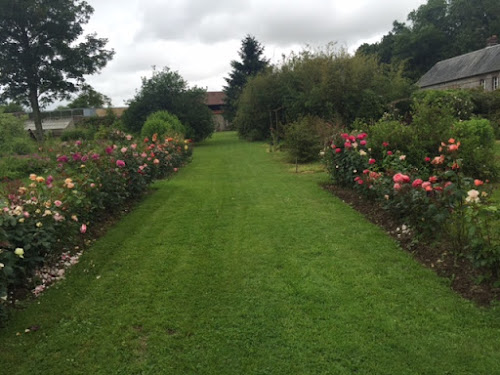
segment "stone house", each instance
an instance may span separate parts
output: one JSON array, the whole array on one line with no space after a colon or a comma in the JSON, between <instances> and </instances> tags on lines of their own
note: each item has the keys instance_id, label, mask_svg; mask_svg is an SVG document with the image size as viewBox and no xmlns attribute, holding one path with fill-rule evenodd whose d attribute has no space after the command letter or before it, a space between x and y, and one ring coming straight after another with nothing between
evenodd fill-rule
<instances>
[{"instance_id":1,"label":"stone house","mask_svg":"<svg viewBox=\"0 0 500 375\"><path fill-rule=\"evenodd\" d=\"M229 123L223 116L225 100L225 92L207 92L206 101L207 106L211 109L214 116L215 124L215 130L220 131L229 130Z\"/></svg>"},{"instance_id":2,"label":"stone house","mask_svg":"<svg viewBox=\"0 0 500 375\"><path fill-rule=\"evenodd\" d=\"M492 91L500 88L500 44L498 44L498 37L495 35L488 39L486 48L448 59L440 61L433 66L426 74L421 77L417 84L422 89L457 89L461 88L468 89L483 87L485 91Z\"/></svg>"}]
</instances>

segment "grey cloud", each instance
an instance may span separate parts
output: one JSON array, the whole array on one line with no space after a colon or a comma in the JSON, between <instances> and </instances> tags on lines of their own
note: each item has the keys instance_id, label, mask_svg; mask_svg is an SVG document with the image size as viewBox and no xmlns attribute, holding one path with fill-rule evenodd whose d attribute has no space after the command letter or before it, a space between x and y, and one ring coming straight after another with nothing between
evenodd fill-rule
<instances>
[{"instance_id":1,"label":"grey cloud","mask_svg":"<svg viewBox=\"0 0 500 375\"><path fill-rule=\"evenodd\" d=\"M196 40L207 43L222 41L232 38L241 38L248 33L259 36L268 43L287 45L294 43L307 43L335 41L353 43L358 39L389 30L394 19L403 21L408 12L408 2L396 0L365 1L355 2L350 5L344 1L309 0L308 2L291 0L259 1L229 1L209 2L197 0L160 3L145 6L143 27L139 34L140 38L158 38L164 40ZM424 1L410 0L415 8Z\"/></svg>"}]
</instances>

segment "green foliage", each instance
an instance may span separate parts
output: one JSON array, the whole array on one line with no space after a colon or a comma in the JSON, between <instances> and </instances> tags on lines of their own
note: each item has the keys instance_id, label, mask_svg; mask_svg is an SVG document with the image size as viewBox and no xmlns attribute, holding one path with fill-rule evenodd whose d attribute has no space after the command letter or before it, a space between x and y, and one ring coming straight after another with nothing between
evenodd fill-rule
<instances>
[{"instance_id":1,"label":"green foliage","mask_svg":"<svg viewBox=\"0 0 500 375\"><path fill-rule=\"evenodd\" d=\"M41 121L39 103L49 103L57 99L68 99L68 93L76 92L85 81L85 76L93 74L101 70L113 56L114 51L104 49L108 40L97 38L94 33L82 37L83 27L89 20L94 10L87 2L80 0L31 0L19 1L9 0L0 2L0 79L1 99L9 98L24 104L29 104L33 110L38 139L43 140L43 131Z\"/></svg>"},{"instance_id":2,"label":"green foliage","mask_svg":"<svg viewBox=\"0 0 500 375\"><path fill-rule=\"evenodd\" d=\"M473 120L458 122L454 124L452 134L455 139L461 143L459 150L459 154L463 161L462 167L465 174L471 176L475 176L479 178L495 180L498 176L498 168L495 157L495 142L494 133L489 121L485 119L473 119Z\"/></svg>"},{"instance_id":3,"label":"green foliage","mask_svg":"<svg viewBox=\"0 0 500 375\"><path fill-rule=\"evenodd\" d=\"M111 107L111 102L110 98L103 94L96 91L90 86L86 86L82 91L72 102L68 104L67 108L101 108L106 105Z\"/></svg>"},{"instance_id":4,"label":"green foliage","mask_svg":"<svg viewBox=\"0 0 500 375\"><path fill-rule=\"evenodd\" d=\"M466 156L471 160L470 149L462 150L462 143L452 138L435 149L440 153L430 159L426 168L411 164L404 153L395 149L377 159L361 139L364 135L351 135L344 133L334 138L325 155L325 162L334 183L355 189L370 199L378 200L383 208L391 213L400 223L410 227L416 236L423 236L430 240L443 240L452 243L456 256L469 256L485 276L497 278L500 274L500 238L498 234L498 207L490 205L488 201L490 194L484 181L465 174ZM475 140L477 144L493 133L486 119L459 123L461 127L456 131L467 140L471 148ZM378 128L387 130L400 129L398 123L385 123Z\"/></svg>"},{"instance_id":5,"label":"green foliage","mask_svg":"<svg viewBox=\"0 0 500 375\"><path fill-rule=\"evenodd\" d=\"M182 124L176 116L171 114L167 111L159 111L150 115L147 119L142 128L141 135L143 137L147 137L151 138L156 133L160 138L169 137L179 137L183 139L186 131L185 127Z\"/></svg>"},{"instance_id":6,"label":"green foliage","mask_svg":"<svg viewBox=\"0 0 500 375\"><path fill-rule=\"evenodd\" d=\"M31 288L35 270L47 257L57 257L62 249L72 248L78 235L85 234L87 225L95 225L97 218L114 213L123 208L124 203L142 196L153 179L163 178L176 172L189 158L193 149L183 140L144 142L133 141L133 136L115 130L112 145L106 147L104 142L92 142L86 141L66 142L39 148L40 155L36 154L29 157L9 157L0 161L0 172L5 173L2 177L23 179L14 181L3 181L0 196L0 240L2 246L0 256L0 298L5 289L12 291L14 287ZM5 304L5 300L0 300L0 313ZM8 274L2 277L3 268L8 268ZM21 254L14 253L18 248L23 249Z\"/></svg>"},{"instance_id":7,"label":"green foliage","mask_svg":"<svg viewBox=\"0 0 500 375\"><path fill-rule=\"evenodd\" d=\"M7 154L13 151L13 145L16 143L20 143L25 142L25 144L28 144L29 138L28 133L24 129L24 123L23 119L10 114L0 112L0 154ZM23 148L20 145L19 148Z\"/></svg>"},{"instance_id":8,"label":"green foliage","mask_svg":"<svg viewBox=\"0 0 500 375\"><path fill-rule=\"evenodd\" d=\"M460 120L469 120L473 113L474 108L473 95L472 90L420 90L413 93L413 98L414 106L419 108L423 106L445 108L450 111L451 115Z\"/></svg>"},{"instance_id":9,"label":"green foliage","mask_svg":"<svg viewBox=\"0 0 500 375\"><path fill-rule=\"evenodd\" d=\"M278 129L284 120L282 106L283 99L281 98L278 76L274 74L259 74L249 80L239 99L237 112L234 120L234 124L237 129L240 136L248 140L263 140L269 138L271 126Z\"/></svg>"},{"instance_id":10,"label":"green foliage","mask_svg":"<svg viewBox=\"0 0 500 375\"><path fill-rule=\"evenodd\" d=\"M411 125L412 129L412 141L406 147L401 149L402 152L408 152L408 156L411 163L418 165L428 156L434 153L442 140L450 139L452 126L457 121L453 114L453 110L447 106L435 105L414 101L413 108L413 121Z\"/></svg>"},{"instance_id":11,"label":"green foliage","mask_svg":"<svg viewBox=\"0 0 500 375\"><path fill-rule=\"evenodd\" d=\"M10 102L10 103L0 105L0 111L2 111L4 113L9 113L24 112L24 109L22 105L18 103L14 102Z\"/></svg>"},{"instance_id":12,"label":"green foliage","mask_svg":"<svg viewBox=\"0 0 500 375\"><path fill-rule=\"evenodd\" d=\"M285 145L290 157L290 161L294 162L303 163L318 160L320 155L319 155L324 146L324 141L321 135L321 130L327 127L324 121L318 118L310 116L306 116L298 121L288 124L285 130Z\"/></svg>"},{"instance_id":13,"label":"green foliage","mask_svg":"<svg viewBox=\"0 0 500 375\"><path fill-rule=\"evenodd\" d=\"M206 91L196 87L192 88L188 88L187 83L177 72L172 71L167 67L160 71L154 71L152 77L148 79L144 77L142 80L142 86L134 98L129 103L129 107L125 112L122 118L123 123L126 129L131 132L140 133L141 129L147 118L151 114L158 111L165 110L178 117L181 122L186 128L186 136L191 138L196 141L200 141L211 136L215 126L212 113L205 103L206 95Z\"/></svg>"},{"instance_id":14,"label":"green foliage","mask_svg":"<svg viewBox=\"0 0 500 375\"><path fill-rule=\"evenodd\" d=\"M495 137L500 140L500 90L491 91L477 90L470 90L471 94L474 105L474 114L481 117L488 119L490 121L495 133Z\"/></svg>"},{"instance_id":15,"label":"green foliage","mask_svg":"<svg viewBox=\"0 0 500 375\"><path fill-rule=\"evenodd\" d=\"M7 178L5 179L13 180L24 179L32 173L44 173L51 163L47 159L36 155L30 157L11 155L9 156L0 157L0 179Z\"/></svg>"},{"instance_id":16,"label":"green foliage","mask_svg":"<svg viewBox=\"0 0 500 375\"><path fill-rule=\"evenodd\" d=\"M229 77L225 79L227 83L223 90L226 95L224 116L230 123L234 120L238 106L238 102L243 89L250 78L265 70L270 62L262 57L265 48L252 36L248 35L242 41L241 49L238 53L241 59L241 62L233 60L231 63L232 70L229 74Z\"/></svg>"},{"instance_id":17,"label":"green foliage","mask_svg":"<svg viewBox=\"0 0 500 375\"><path fill-rule=\"evenodd\" d=\"M408 152L409 148L413 140L413 128L405 124L395 120L381 120L369 128L369 145L372 150L372 154L376 160L382 160L389 150L400 150L403 152ZM413 158L409 155L409 159Z\"/></svg>"},{"instance_id":18,"label":"green foliage","mask_svg":"<svg viewBox=\"0 0 500 375\"><path fill-rule=\"evenodd\" d=\"M304 51L298 55L293 55L281 65L250 80L245 87L238 102L238 111L234 122L241 136L248 139L264 139L269 137L271 127L276 128L276 124L293 122L307 115L319 117L333 123L349 124L358 118L371 122L378 120L389 107L390 103L398 99L408 97L412 89L407 80L403 79L399 70L392 67L381 65L373 58L362 56L350 56L343 50L337 52L328 45L325 50L315 51Z\"/></svg>"},{"instance_id":19,"label":"green foliage","mask_svg":"<svg viewBox=\"0 0 500 375\"><path fill-rule=\"evenodd\" d=\"M30 139L26 137L21 137L23 138L14 138L12 142L12 151L14 154L21 155L27 155L33 152L35 148L35 146L34 142Z\"/></svg>"},{"instance_id":20,"label":"green foliage","mask_svg":"<svg viewBox=\"0 0 500 375\"><path fill-rule=\"evenodd\" d=\"M424 4L408 14L408 24L394 21L392 30L382 38L382 41L374 44L364 44L358 49L357 54L377 56L383 63L405 63L405 76L416 81L438 61L480 49L486 47L486 39L500 30L500 3L496 0L429 0Z\"/></svg>"}]
</instances>

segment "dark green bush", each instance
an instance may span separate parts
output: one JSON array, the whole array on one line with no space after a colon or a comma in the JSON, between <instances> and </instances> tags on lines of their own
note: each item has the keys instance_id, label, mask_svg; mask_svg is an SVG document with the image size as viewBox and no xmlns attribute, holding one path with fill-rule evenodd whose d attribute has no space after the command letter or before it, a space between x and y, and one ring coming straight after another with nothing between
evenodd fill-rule
<instances>
[{"instance_id":1,"label":"dark green bush","mask_svg":"<svg viewBox=\"0 0 500 375\"><path fill-rule=\"evenodd\" d=\"M186 129L176 116L172 114L167 111L158 111L148 116L148 117L142 128L141 135L143 137L151 137L156 134L160 137L179 137L183 138L186 132Z\"/></svg>"},{"instance_id":2,"label":"dark green bush","mask_svg":"<svg viewBox=\"0 0 500 375\"><path fill-rule=\"evenodd\" d=\"M311 116L307 116L286 126L285 133L285 145L290 157L290 161L295 162L303 163L318 160L320 151L324 148L324 140L320 131L328 126L324 121L319 118Z\"/></svg>"},{"instance_id":3,"label":"dark green bush","mask_svg":"<svg viewBox=\"0 0 500 375\"><path fill-rule=\"evenodd\" d=\"M12 150L14 139L20 140L23 139L29 140L28 134L24 128L24 123L23 119L14 116L10 114L0 112L0 154L9 154Z\"/></svg>"},{"instance_id":4,"label":"dark green bush","mask_svg":"<svg viewBox=\"0 0 500 375\"><path fill-rule=\"evenodd\" d=\"M472 116L474 108L473 95L470 90L421 90L413 93L413 100L414 104L432 107L444 108L450 111L450 114L458 119L467 120Z\"/></svg>"},{"instance_id":5,"label":"dark green bush","mask_svg":"<svg viewBox=\"0 0 500 375\"><path fill-rule=\"evenodd\" d=\"M28 138L24 137L22 138L14 138L14 139L12 143L12 152L18 155L27 155L33 152L35 147L34 141Z\"/></svg>"},{"instance_id":6,"label":"dark green bush","mask_svg":"<svg viewBox=\"0 0 500 375\"><path fill-rule=\"evenodd\" d=\"M24 179L32 173L39 174L44 173L50 163L48 159L41 158L36 155L29 156L31 157L17 156L8 156L0 158L0 179L6 178L11 180L20 179Z\"/></svg>"},{"instance_id":7,"label":"dark green bush","mask_svg":"<svg viewBox=\"0 0 500 375\"><path fill-rule=\"evenodd\" d=\"M474 104L474 114L481 117L489 119L494 130L496 139L500 139L500 90L491 91L477 90L471 90L472 100Z\"/></svg>"},{"instance_id":8,"label":"dark green bush","mask_svg":"<svg viewBox=\"0 0 500 375\"><path fill-rule=\"evenodd\" d=\"M196 141L201 141L211 136L215 129L215 124L212 112L205 103L206 99L206 90L197 87L189 88L187 82L180 76L178 72L173 72L168 67L160 71L154 71L151 79L143 78L142 82L142 86L133 99L129 101L129 106L122 116L124 126L127 131L135 133L139 133L148 116L156 111L166 110L177 116L186 129L185 135L190 138Z\"/></svg>"},{"instance_id":9,"label":"dark green bush","mask_svg":"<svg viewBox=\"0 0 500 375\"><path fill-rule=\"evenodd\" d=\"M372 155L377 159L382 159L388 150L404 150L406 153L413 139L412 128L409 126L398 121L392 120L381 120L369 128L369 139L368 137L369 146L372 150ZM382 145L387 142L390 146L385 147Z\"/></svg>"},{"instance_id":10,"label":"dark green bush","mask_svg":"<svg viewBox=\"0 0 500 375\"><path fill-rule=\"evenodd\" d=\"M473 120L458 122L453 125L452 136L461 143L459 150L459 155L463 160L463 172L468 176L485 179L496 179L498 176L498 169L496 165L495 152L495 140L493 128L488 120L484 119L471 119Z\"/></svg>"}]
</instances>

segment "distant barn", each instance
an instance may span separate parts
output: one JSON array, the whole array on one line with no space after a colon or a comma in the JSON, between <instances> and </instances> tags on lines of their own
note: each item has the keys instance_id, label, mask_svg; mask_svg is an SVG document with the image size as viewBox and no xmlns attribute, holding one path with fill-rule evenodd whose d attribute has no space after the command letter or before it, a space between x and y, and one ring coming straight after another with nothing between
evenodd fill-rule
<instances>
[{"instance_id":1,"label":"distant barn","mask_svg":"<svg viewBox=\"0 0 500 375\"><path fill-rule=\"evenodd\" d=\"M488 91L492 91L499 88L500 66L500 47L497 36L493 36L488 39L486 48L438 62L416 83L422 89L449 89L466 88L468 89L481 87Z\"/></svg>"},{"instance_id":2,"label":"distant barn","mask_svg":"<svg viewBox=\"0 0 500 375\"><path fill-rule=\"evenodd\" d=\"M225 101L225 92L207 92L206 99L206 103L213 113L216 125L215 128L216 131L221 131L228 130L229 124L227 120L223 116Z\"/></svg>"}]
</instances>

